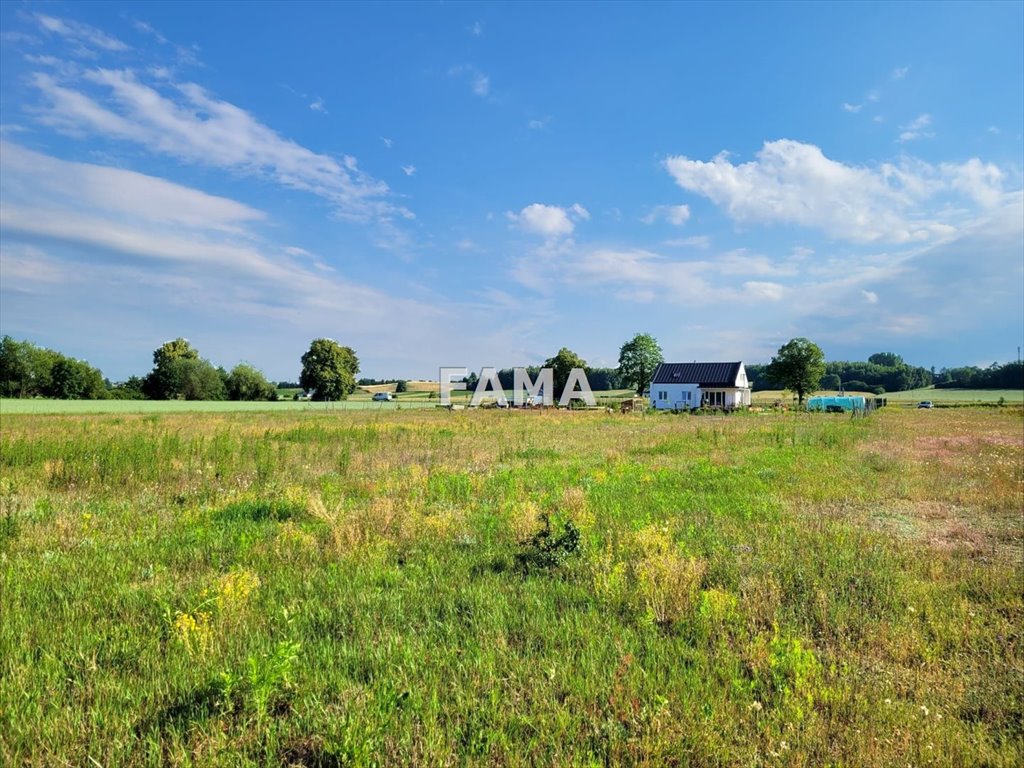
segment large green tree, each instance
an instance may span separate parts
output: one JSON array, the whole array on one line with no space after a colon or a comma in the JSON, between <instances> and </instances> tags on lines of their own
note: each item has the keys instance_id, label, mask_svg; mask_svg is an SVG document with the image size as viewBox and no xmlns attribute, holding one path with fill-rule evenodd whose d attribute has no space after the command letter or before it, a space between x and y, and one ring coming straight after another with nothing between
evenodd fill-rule
<instances>
[{"instance_id":1,"label":"large green tree","mask_svg":"<svg viewBox=\"0 0 1024 768\"><path fill-rule=\"evenodd\" d=\"M248 401L271 400L276 399L276 387L265 378L261 371L246 363L240 363L233 368L227 378L227 392L229 400Z\"/></svg>"},{"instance_id":2,"label":"large green tree","mask_svg":"<svg viewBox=\"0 0 1024 768\"><path fill-rule=\"evenodd\" d=\"M359 369L358 359L351 348L343 346L331 339L319 338L312 342L309 349L301 358L302 370L299 381L300 385L305 391L313 391L313 399L320 401L334 401L344 399L355 390L356 382L355 376Z\"/></svg>"},{"instance_id":3,"label":"large green tree","mask_svg":"<svg viewBox=\"0 0 1024 768\"><path fill-rule=\"evenodd\" d=\"M632 386L640 394L649 383L654 371L663 361L662 351L657 341L651 334L639 333L621 347L618 364L618 370L622 383Z\"/></svg>"},{"instance_id":4,"label":"large green tree","mask_svg":"<svg viewBox=\"0 0 1024 768\"><path fill-rule=\"evenodd\" d=\"M216 368L208 361L201 358L198 351L185 339L178 338L160 345L153 353L154 368L146 378L143 387L145 394L152 399L223 400L226 395L223 379Z\"/></svg>"},{"instance_id":5,"label":"large green tree","mask_svg":"<svg viewBox=\"0 0 1024 768\"><path fill-rule=\"evenodd\" d=\"M53 364L50 373L50 381L46 395L58 399L100 399L106 397L106 389L101 372L85 362L64 356L60 356Z\"/></svg>"},{"instance_id":6,"label":"large green tree","mask_svg":"<svg viewBox=\"0 0 1024 768\"><path fill-rule=\"evenodd\" d=\"M586 369L586 362L575 353L563 346L555 356L545 361L542 368L551 368L553 373L554 399L559 400L568 381L569 376L573 368L579 368Z\"/></svg>"},{"instance_id":7,"label":"large green tree","mask_svg":"<svg viewBox=\"0 0 1024 768\"><path fill-rule=\"evenodd\" d=\"M797 393L799 404L802 405L806 394L816 390L825 370L824 354L818 346L806 338L795 338L780 348L764 372L778 386Z\"/></svg>"}]
</instances>

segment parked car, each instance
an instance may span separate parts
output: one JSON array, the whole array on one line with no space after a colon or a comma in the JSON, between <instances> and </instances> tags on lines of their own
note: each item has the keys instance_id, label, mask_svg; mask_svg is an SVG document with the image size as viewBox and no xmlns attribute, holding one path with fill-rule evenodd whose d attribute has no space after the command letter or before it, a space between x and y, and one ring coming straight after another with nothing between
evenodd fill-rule
<instances>
[{"instance_id":1,"label":"parked car","mask_svg":"<svg viewBox=\"0 0 1024 768\"><path fill-rule=\"evenodd\" d=\"M390 401L394 399L392 394L389 392L378 392L374 394L372 399L375 401Z\"/></svg>"},{"instance_id":2,"label":"parked car","mask_svg":"<svg viewBox=\"0 0 1024 768\"><path fill-rule=\"evenodd\" d=\"M930 409L934 407L932 401L920 401L917 406L919 408L925 408Z\"/></svg>"}]
</instances>

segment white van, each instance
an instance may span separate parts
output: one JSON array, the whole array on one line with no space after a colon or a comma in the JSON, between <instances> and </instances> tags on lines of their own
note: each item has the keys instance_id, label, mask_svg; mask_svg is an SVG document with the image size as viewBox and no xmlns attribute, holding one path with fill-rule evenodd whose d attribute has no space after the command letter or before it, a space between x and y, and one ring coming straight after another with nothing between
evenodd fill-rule
<instances>
[{"instance_id":1,"label":"white van","mask_svg":"<svg viewBox=\"0 0 1024 768\"><path fill-rule=\"evenodd\" d=\"M388 392L378 392L374 394L372 399L375 401L390 401L394 399L392 393Z\"/></svg>"}]
</instances>

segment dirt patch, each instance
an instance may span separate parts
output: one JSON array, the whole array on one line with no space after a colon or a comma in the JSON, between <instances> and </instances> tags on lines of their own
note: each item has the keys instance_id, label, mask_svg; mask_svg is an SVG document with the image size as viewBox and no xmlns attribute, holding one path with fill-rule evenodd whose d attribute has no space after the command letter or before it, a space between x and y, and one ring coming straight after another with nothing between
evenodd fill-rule
<instances>
[{"instance_id":1,"label":"dirt patch","mask_svg":"<svg viewBox=\"0 0 1024 768\"><path fill-rule=\"evenodd\" d=\"M859 517L868 525L883 532L919 542L939 551L956 551L981 560L1006 560L1017 563L1024 563L1024 532L1020 524L1020 513L1009 515L994 515L990 512L936 501L917 501L900 500L887 503L884 507L864 508L850 513Z\"/></svg>"}]
</instances>

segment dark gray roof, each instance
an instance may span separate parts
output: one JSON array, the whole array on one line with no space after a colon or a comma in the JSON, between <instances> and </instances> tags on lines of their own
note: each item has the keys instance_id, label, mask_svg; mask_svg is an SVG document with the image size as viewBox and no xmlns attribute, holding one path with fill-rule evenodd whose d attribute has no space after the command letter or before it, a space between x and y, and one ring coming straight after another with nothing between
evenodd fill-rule
<instances>
[{"instance_id":1,"label":"dark gray roof","mask_svg":"<svg viewBox=\"0 0 1024 768\"><path fill-rule=\"evenodd\" d=\"M703 387L735 387L737 378L742 362L725 362L663 363L655 370L651 384L697 384Z\"/></svg>"}]
</instances>

